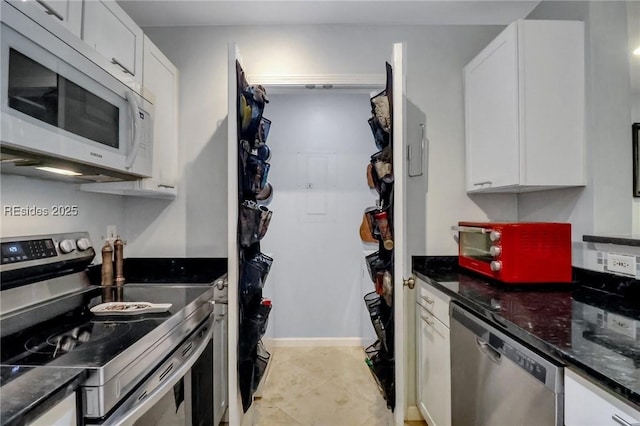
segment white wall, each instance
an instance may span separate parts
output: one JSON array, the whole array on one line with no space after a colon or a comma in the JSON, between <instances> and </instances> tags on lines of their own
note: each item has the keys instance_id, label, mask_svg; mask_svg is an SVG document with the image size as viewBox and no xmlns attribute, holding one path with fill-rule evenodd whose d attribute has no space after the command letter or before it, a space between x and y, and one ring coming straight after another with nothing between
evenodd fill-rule
<instances>
[{"instance_id":1,"label":"white wall","mask_svg":"<svg viewBox=\"0 0 640 426\"><path fill-rule=\"evenodd\" d=\"M0 221L0 236L5 237L81 231L88 231L97 253L94 263L101 263L100 250L103 243L101 237L106 235L106 225L115 225L120 233L124 228L124 198L120 196L80 192L79 185L11 175L2 175L0 182L0 199L3 209ZM45 216L13 216L6 214L5 207L14 205L24 207L34 206L43 209L48 209L49 214ZM52 216L52 205L77 205L78 216Z\"/></svg>"},{"instance_id":2,"label":"white wall","mask_svg":"<svg viewBox=\"0 0 640 426\"><path fill-rule=\"evenodd\" d=\"M485 220L487 216L463 191L463 151L464 133L462 67L500 31L500 27L440 26L327 26L204 27L146 28L147 34L180 70L180 168L184 170L179 187L180 198L167 208L165 217L155 222L169 230L166 234L153 236L153 245L168 248L164 251L207 256L226 256L226 124L226 85L227 41L236 41L239 45L247 74L258 75L378 74L384 73L384 62L390 59L393 42L408 41L408 69L407 84L409 100L427 115L427 133L430 140L429 167L429 191L427 195L426 234L417 236L427 240L427 254L456 254L457 249L451 237L450 226L461 219ZM497 203L496 211L513 210L511 205L501 199ZM413 203L411 196L408 208L424 209L424 202ZM179 233L184 222L184 236Z\"/></svg>"},{"instance_id":3,"label":"white wall","mask_svg":"<svg viewBox=\"0 0 640 426\"><path fill-rule=\"evenodd\" d=\"M358 232L364 209L374 204L378 194L368 188L365 174L370 155L377 151L367 121L370 115L369 95L365 94L349 94L318 89L306 93L271 96L264 115L273 121L267 142L272 151L271 167L268 179L274 187L274 197L268 207L274 212L268 232L261 244L262 251L275 257L263 295L273 299L275 307L268 323L274 338L313 338L360 337L363 304L360 282L363 248ZM305 188L307 174L306 160L309 156L326 162L326 187ZM369 292L375 289L370 281Z\"/></svg>"},{"instance_id":4,"label":"white wall","mask_svg":"<svg viewBox=\"0 0 640 426\"><path fill-rule=\"evenodd\" d=\"M129 197L125 197L124 210L125 230L123 234L127 242L125 249L126 257L187 257L186 246L186 214L184 203L179 202L186 195L179 192L177 200L169 200ZM177 182L178 191L185 189L182 182ZM203 257L192 251L190 257Z\"/></svg>"},{"instance_id":5,"label":"white wall","mask_svg":"<svg viewBox=\"0 0 640 426\"><path fill-rule=\"evenodd\" d=\"M630 55L629 61L630 65L630 69L632 96L632 122L636 123L640 122L640 56L636 55ZM627 1L627 12L628 32L630 43L630 48L633 49L640 47L640 2ZM640 198L634 198L633 203L633 209L632 216L633 220L632 233L635 235L640 235Z\"/></svg>"},{"instance_id":6,"label":"white wall","mask_svg":"<svg viewBox=\"0 0 640 426\"><path fill-rule=\"evenodd\" d=\"M528 19L571 19L584 21L586 32L586 124L587 166L588 183L585 188L541 192L520 195L518 201L519 220L569 221L573 224L574 264L581 265L582 235L630 234L633 229L632 223L640 220L638 216L633 217L632 203L631 120L630 52L628 46L627 19L627 5L623 2L543 2L529 15Z\"/></svg>"}]
</instances>

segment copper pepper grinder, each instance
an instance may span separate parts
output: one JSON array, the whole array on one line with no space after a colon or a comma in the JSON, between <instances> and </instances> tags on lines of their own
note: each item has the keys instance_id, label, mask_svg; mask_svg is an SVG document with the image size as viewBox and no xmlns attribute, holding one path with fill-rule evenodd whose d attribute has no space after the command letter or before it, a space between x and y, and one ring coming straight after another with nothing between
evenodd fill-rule
<instances>
[{"instance_id":1,"label":"copper pepper grinder","mask_svg":"<svg viewBox=\"0 0 640 426\"><path fill-rule=\"evenodd\" d=\"M124 285L125 281L123 269L124 269L124 258L123 256L124 244L123 240L118 236L114 243L115 270L116 297L116 301L123 302L123 290L122 286Z\"/></svg>"},{"instance_id":2,"label":"copper pepper grinder","mask_svg":"<svg viewBox=\"0 0 640 426\"><path fill-rule=\"evenodd\" d=\"M113 263L113 249L109 241L107 239L101 251L102 257L101 277L102 293L102 298L103 302L111 302L114 300L113 293L114 276Z\"/></svg>"}]
</instances>

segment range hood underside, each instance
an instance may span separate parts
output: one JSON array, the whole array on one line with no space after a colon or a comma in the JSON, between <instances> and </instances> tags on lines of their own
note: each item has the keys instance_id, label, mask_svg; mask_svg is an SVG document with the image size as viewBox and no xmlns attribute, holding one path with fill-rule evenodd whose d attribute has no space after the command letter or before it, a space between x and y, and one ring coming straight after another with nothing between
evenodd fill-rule
<instances>
[{"instance_id":1,"label":"range hood underside","mask_svg":"<svg viewBox=\"0 0 640 426\"><path fill-rule=\"evenodd\" d=\"M139 179L139 177L100 167L71 161L41 154L38 154L4 146L0 146L0 172L3 174L10 174L75 183L104 182L118 182L135 180ZM82 174L77 176L67 176L40 170L35 167L49 167L73 171Z\"/></svg>"}]
</instances>

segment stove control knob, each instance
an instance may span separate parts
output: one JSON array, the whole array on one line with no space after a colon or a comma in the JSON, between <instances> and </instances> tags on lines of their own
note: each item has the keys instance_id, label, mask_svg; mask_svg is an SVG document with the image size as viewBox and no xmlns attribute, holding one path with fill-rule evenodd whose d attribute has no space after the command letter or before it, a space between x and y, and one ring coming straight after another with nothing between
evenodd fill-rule
<instances>
[{"instance_id":1,"label":"stove control knob","mask_svg":"<svg viewBox=\"0 0 640 426\"><path fill-rule=\"evenodd\" d=\"M493 257L497 257L500 256L501 252L501 248L500 246L492 245L490 248L490 253Z\"/></svg>"},{"instance_id":2,"label":"stove control knob","mask_svg":"<svg viewBox=\"0 0 640 426\"><path fill-rule=\"evenodd\" d=\"M92 245L89 239L87 238L81 238L76 241L77 248L81 251L85 251L92 247Z\"/></svg>"},{"instance_id":3,"label":"stove control knob","mask_svg":"<svg viewBox=\"0 0 640 426\"><path fill-rule=\"evenodd\" d=\"M499 231L497 231L493 230L495 231L491 231L489 237L490 235L490 240L496 242L494 241L499 241L501 238L501 232Z\"/></svg>"},{"instance_id":4,"label":"stove control knob","mask_svg":"<svg viewBox=\"0 0 640 426\"><path fill-rule=\"evenodd\" d=\"M501 270L502 265L500 261L492 261L490 265L490 269L494 272L497 272Z\"/></svg>"},{"instance_id":5,"label":"stove control knob","mask_svg":"<svg viewBox=\"0 0 640 426\"><path fill-rule=\"evenodd\" d=\"M76 249L76 245L74 241L69 239L65 240L64 240L59 243L59 247L60 251L64 254L70 253Z\"/></svg>"}]
</instances>

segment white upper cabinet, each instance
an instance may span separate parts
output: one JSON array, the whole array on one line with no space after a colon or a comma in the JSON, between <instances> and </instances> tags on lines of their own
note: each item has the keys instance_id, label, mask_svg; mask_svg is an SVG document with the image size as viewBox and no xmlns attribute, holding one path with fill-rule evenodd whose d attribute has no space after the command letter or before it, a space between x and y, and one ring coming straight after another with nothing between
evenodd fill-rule
<instances>
[{"instance_id":1,"label":"white upper cabinet","mask_svg":"<svg viewBox=\"0 0 640 426\"><path fill-rule=\"evenodd\" d=\"M572 21L519 20L511 24L464 68L466 163L466 188L468 192L523 192L586 185L585 169L584 127L585 123L584 27L582 22Z\"/></svg>"},{"instance_id":2,"label":"white upper cabinet","mask_svg":"<svg viewBox=\"0 0 640 426\"><path fill-rule=\"evenodd\" d=\"M141 93L142 86L143 32L114 0L11 0L7 2L29 17L111 74L135 91Z\"/></svg>"},{"instance_id":3,"label":"white upper cabinet","mask_svg":"<svg viewBox=\"0 0 640 426\"><path fill-rule=\"evenodd\" d=\"M144 35L143 89L141 94L154 105L153 140L153 160L152 177L134 181L81 184L81 190L130 196L152 198L173 199L177 196L176 180L178 165L178 70L152 42Z\"/></svg>"},{"instance_id":4,"label":"white upper cabinet","mask_svg":"<svg viewBox=\"0 0 640 426\"><path fill-rule=\"evenodd\" d=\"M76 0L11 0L9 3L54 34L60 36L64 31L68 31L76 37L80 39L82 23L82 1Z\"/></svg>"},{"instance_id":5,"label":"white upper cabinet","mask_svg":"<svg viewBox=\"0 0 640 426\"><path fill-rule=\"evenodd\" d=\"M154 141L153 177L157 182L157 187L161 190L175 193L175 185L178 163L178 70L154 44L145 35L144 40L144 58L143 79L144 91L149 91L155 96Z\"/></svg>"},{"instance_id":6,"label":"white upper cabinet","mask_svg":"<svg viewBox=\"0 0 640 426\"><path fill-rule=\"evenodd\" d=\"M98 64L124 83L139 92L142 82L143 40L143 32L114 0L91 0L84 2L82 36L82 40L97 52L102 58L97 60Z\"/></svg>"}]
</instances>

